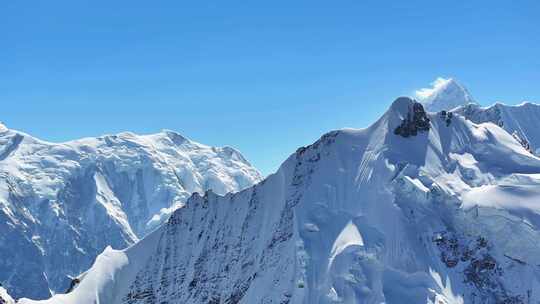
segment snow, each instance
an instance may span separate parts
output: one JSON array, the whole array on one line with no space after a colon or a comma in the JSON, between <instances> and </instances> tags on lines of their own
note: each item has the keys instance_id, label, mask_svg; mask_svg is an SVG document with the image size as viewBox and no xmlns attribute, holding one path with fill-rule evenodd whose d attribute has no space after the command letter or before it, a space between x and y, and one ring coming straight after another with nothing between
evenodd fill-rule
<instances>
[{"instance_id":1,"label":"snow","mask_svg":"<svg viewBox=\"0 0 540 304\"><path fill-rule=\"evenodd\" d=\"M121 202L117 199L107 183L104 176L100 173L94 173L94 179L96 186L96 201L105 208L106 211L110 218L116 222L129 236L132 240L136 241L139 239L137 237L130 227L127 215L123 212Z\"/></svg>"},{"instance_id":2,"label":"snow","mask_svg":"<svg viewBox=\"0 0 540 304\"><path fill-rule=\"evenodd\" d=\"M536 155L540 155L540 132L536 131L540 129L540 105L529 102L525 102L517 105L508 105L497 103L488 107L481 107L477 105L469 105L456 108L454 112L464 116L468 119L476 123L492 123L501 127L510 134L515 134L530 145L530 150Z\"/></svg>"},{"instance_id":3,"label":"snow","mask_svg":"<svg viewBox=\"0 0 540 304\"><path fill-rule=\"evenodd\" d=\"M434 112L438 112L442 110L451 110L457 107L468 104L477 104L466 88L459 83L459 82L452 78L444 79L446 78L438 77L432 84L432 88L424 88L416 91L415 94L416 99L424 105L428 111Z\"/></svg>"},{"instance_id":4,"label":"snow","mask_svg":"<svg viewBox=\"0 0 540 304\"><path fill-rule=\"evenodd\" d=\"M15 302L10 296L4 288L0 286L0 303L11 304L15 304ZM1 128L1 124L0 126ZM2 301L3 299L3 303Z\"/></svg>"},{"instance_id":5,"label":"snow","mask_svg":"<svg viewBox=\"0 0 540 304\"><path fill-rule=\"evenodd\" d=\"M193 194L180 209L175 210L166 223L131 247L121 251L105 250L71 294L56 295L44 303L113 304L160 302L189 304L208 303L272 303L319 304L342 303L392 304L411 303L442 304L485 303L527 303L540 298L540 223L538 219L540 195L540 159L528 151L501 125L490 120L474 120L457 109L450 120L437 113L427 113L430 129L404 138L393 131L417 106L411 98L401 97L396 100L382 117L366 129L346 129L329 132L311 145L300 148L283 163L278 171L255 185L239 192L222 195L211 192ZM452 85L453 81L446 81L424 95L451 96L440 93ZM37 303L25 299L22 304Z\"/></svg>"},{"instance_id":6,"label":"snow","mask_svg":"<svg viewBox=\"0 0 540 304\"><path fill-rule=\"evenodd\" d=\"M526 185L507 184L491 185L485 185L471 189L463 195L463 203L462 208L467 209L471 209L475 207L490 208L505 210L519 218L532 224L536 227L540 227L540 183Z\"/></svg>"},{"instance_id":7,"label":"snow","mask_svg":"<svg viewBox=\"0 0 540 304\"><path fill-rule=\"evenodd\" d=\"M145 248L137 244L124 251L111 249L111 247L107 247L102 254L99 255L91 268L80 277L81 281L71 293L67 294L58 294L49 300L37 301L23 298L16 303L21 304L31 303L50 304L94 303L116 303L120 301L117 295L125 293L129 286L129 282L133 280L137 271L138 271L149 257L150 252L149 249L157 242L158 233L151 233L145 240Z\"/></svg>"},{"instance_id":8,"label":"snow","mask_svg":"<svg viewBox=\"0 0 540 304\"><path fill-rule=\"evenodd\" d=\"M450 280L447 276L446 283L444 283L439 273L430 268L429 272L431 276L435 282L439 292L437 290L431 289L436 295L434 301L428 300L427 304L464 304L463 298L459 295L454 293Z\"/></svg>"},{"instance_id":9,"label":"snow","mask_svg":"<svg viewBox=\"0 0 540 304\"><path fill-rule=\"evenodd\" d=\"M338 236L334 242L332 246L329 262L329 266L330 268L336 256L342 253L347 247L356 245L359 246L363 246L364 244L363 239L358 229L352 221L349 221L345 227Z\"/></svg>"},{"instance_id":10,"label":"snow","mask_svg":"<svg viewBox=\"0 0 540 304\"><path fill-rule=\"evenodd\" d=\"M10 242L0 242L0 280L5 284L13 297L48 298L52 292L64 292L70 283L66 276L75 276L90 266L96 256L107 246L119 249L126 248L158 227L195 192L202 193L210 190L222 195L231 192L237 192L254 184L262 179L258 171L237 151L230 147L211 147L190 140L172 131L166 130L156 134L140 135L127 132L95 138L87 138L61 143L45 142L22 132L5 128L0 134L0 231L6 231L12 242L19 242L20 248L11 247ZM27 266L23 266L25 260L37 261ZM18 253L21 248L26 248L23 255Z\"/></svg>"}]
</instances>

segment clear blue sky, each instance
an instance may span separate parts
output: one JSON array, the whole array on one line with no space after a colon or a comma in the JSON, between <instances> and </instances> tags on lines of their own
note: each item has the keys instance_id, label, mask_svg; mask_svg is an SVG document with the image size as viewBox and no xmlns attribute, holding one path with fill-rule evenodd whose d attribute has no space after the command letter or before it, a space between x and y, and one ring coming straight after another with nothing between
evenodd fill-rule
<instances>
[{"instance_id":1,"label":"clear blue sky","mask_svg":"<svg viewBox=\"0 0 540 304\"><path fill-rule=\"evenodd\" d=\"M497 100L514 103L524 100L540 101L540 1L516 1L161 1L0 1L0 119L8 126L50 141L61 141L128 130L139 133L150 133L165 129L175 130L192 139L210 145L229 145L237 148L265 174L273 172L283 160L299 146L309 144L329 130L345 127L365 127L375 120L398 95L409 95L416 89L426 86L438 76L454 76L467 86L475 98L485 105Z\"/></svg>"}]
</instances>

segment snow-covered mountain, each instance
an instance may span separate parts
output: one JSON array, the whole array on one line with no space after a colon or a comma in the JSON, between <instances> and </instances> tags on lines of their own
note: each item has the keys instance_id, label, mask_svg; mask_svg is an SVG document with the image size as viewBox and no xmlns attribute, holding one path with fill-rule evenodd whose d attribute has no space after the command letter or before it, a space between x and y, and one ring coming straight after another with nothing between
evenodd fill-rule
<instances>
[{"instance_id":1,"label":"snow-covered mountain","mask_svg":"<svg viewBox=\"0 0 540 304\"><path fill-rule=\"evenodd\" d=\"M501 103L497 103L488 107L483 107L476 103L475 100L467 89L453 78L446 79L442 78L438 78L432 83L432 87L421 89L415 92L415 95L428 111L436 112L445 111L451 111L462 115L468 119L476 123L483 123L490 122L498 125L514 136L525 148L536 155L540 155L540 116L540 105L528 102L524 102L518 105L506 105Z\"/></svg>"},{"instance_id":2,"label":"snow-covered mountain","mask_svg":"<svg viewBox=\"0 0 540 304\"><path fill-rule=\"evenodd\" d=\"M220 194L238 191L254 184L262 179L258 171L251 166L239 152L229 147L218 148L206 146L189 140L174 132L168 131L150 135L137 135L129 133L77 140L59 144L45 142L23 133L9 129L0 124L0 281L13 297L49 298L51 292L64 292L69 286L70 280L67 275L76 275L89 268L95 258L108 244L120 250L134 243L164 222L173 211L184 203L192 193L210 190Z\"/></svg>"},{"instance_id":3,"label":"snow-covered mountain","mask_svg":"<svg viewBox=\"0 0 540 304\"><path fill-rule=\"evenodd\" d=\"M472 96L466 88L453 78L449 78L447 79L438 77L432 84L432 87L418 90L415 92L415 96L418 101L423 104L427 111L436 112L444 110L450 110L463 105L470 104L476 104L476 103Z\"/></svg>"},{"instance_id":4,"label":"snow-covered mountain","mask_svg":"<svg viewBox=\"0 0 540 304\"><path fill-rule=\"evenodd\" d=\"M193 195L183 208L176 210L166 224L126 250L105 249L89 270L78 277L71 292L38 302L22 299L20 303L62 304L207 303L400 303L452 304L461 303L536 303L540 296L540 159L528 152L512 135L494 123L475 123L459 114L426 113L421 104L404 97L397 99L379 120L366 129L344 129L326 134L313 144L299 149L285 161L277 172L251 188L223 196L210 192Z\"/></svg>"},{"instance_id":5,"label":"snow-covered mountain","mask_svg":"<svg viewBox=\"0 0 540 304\"><path fill-rule=\"evenodd\" d=\"M497 103L488 107L481 107L475 104L470 104L459 107L453 110L453 112L461 114L472 121L478 123L490 122L498 125L514 136L528 150L536 155L540 155L540 104L525 102L518 105L506 105L501 103Z\"/></svg>"}]
</instances>

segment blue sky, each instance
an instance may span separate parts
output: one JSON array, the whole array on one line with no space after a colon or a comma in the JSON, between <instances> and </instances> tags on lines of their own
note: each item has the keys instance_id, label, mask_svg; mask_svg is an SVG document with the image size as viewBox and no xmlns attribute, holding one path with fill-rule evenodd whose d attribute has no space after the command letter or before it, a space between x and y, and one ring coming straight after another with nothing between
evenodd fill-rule
<instances>
[{"instance_id":1,"label":"blue sky","mask_svg":"<svg viewBox=\"0 0 540 304\"><path fill-rule=\"evenodd\" d=\"M150 133L169 128L197 141L211 145L229 145L237 148L265 174L273 172L286 157L301 145L307 145L329 130L345 127L365 127L381 115L396 96L411 94L416 89L426 86L437 77L457 77L483 105L498 101L517 103L523 100L540 101L540 1L166 1L3 1L0 5L0 118L8 127L21 130L46 140L61 141L128 130L138 133Z\"/></svg>"}]
</instances>

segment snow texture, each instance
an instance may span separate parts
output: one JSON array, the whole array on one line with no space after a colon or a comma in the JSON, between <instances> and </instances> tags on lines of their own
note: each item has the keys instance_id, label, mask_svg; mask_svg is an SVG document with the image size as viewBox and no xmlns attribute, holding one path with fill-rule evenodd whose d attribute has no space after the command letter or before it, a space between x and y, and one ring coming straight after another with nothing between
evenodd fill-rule
<instances>
[{"instance_id":1,"label":"snow texture","mask_svg":"<svg viewBox=\"0 0 540 304\"><path fill-rule=\"evenodd\" d=\"M529 102L525 102L518 105L506 105L498 103L488 107L482 107L473 104L467 105L454 109L454 112L464 116L468 119L476 123L492 123L501 127L511 134L530 152L536 155L540 155L540 121L540 105Z\"/></svg>"},{"instance_id":2,"label":"snow texture","mask_svg":"<svg viewBox=\"0 0 540 304\"><path fill-rule=\"evenodd\" d=\"M540 226L539 216L540 159L529 152L509 133L496 124L474 122L457 113L449 119L437 113L427 113L430 129L407 137L393 133L418 107L412 99L399 98L381 118L367 129L345 129L327 133L312 145L300 148L283 163L278 171L253 187L222 196L210 191L203 195L195 194L158 229L129 248L121 251L105 250L70 293L57 295L46 301L21 300L20 304L94 304L177 303L188 304L211 303L281 303L328 304L332 303L397 304L407 303L446 304L481 303L536 303L540 297Z\"/></svg>"},{"instance_id":3,"label":"snow texture","mask_svg":"<svg viewBox=\"0 0 540 304\"><path fill-rule=\"evenodd\" d=\"M477 104L466 88L452 78L447 79L439 77L432 83L432 87L418 90L415 93L415 98L424 105L427 110L431 112L438 112L444 110L451 110L462 105L473 104Z\"/></svg>"},{"instance_id":4,"label":"snow texture","mask_svg":"<svg viewBox=\"0 0 540 304\"><path fill-rule=\"evenodd\" d=\"M49 298L52 292L65 292L69 287L71 280L68 276L75 276L89 267L99 253L108 245L120 250L134 243L158 227L195 192L203 193L210 190L222 195L249 187L262 179L260 175L239 152L229 147L218 148L202 145L171 131L148 135L124 133L61 143L49 143L0 125L0 281L15 299L23 296L38 299Z\"/></svg>"},{"instance_id":5,"label":"snow texture","mask_svg":"<svg viewBox=\"0 0 540 304\"><path fill-rule=\"evenodd\" d=\"M0 286L0 304L14 304L15 302L10 296L4 288ZM1 124L0 126L1 128Z\"/></svg>"}]
</instances>

